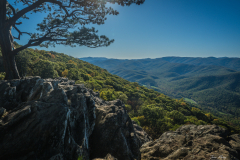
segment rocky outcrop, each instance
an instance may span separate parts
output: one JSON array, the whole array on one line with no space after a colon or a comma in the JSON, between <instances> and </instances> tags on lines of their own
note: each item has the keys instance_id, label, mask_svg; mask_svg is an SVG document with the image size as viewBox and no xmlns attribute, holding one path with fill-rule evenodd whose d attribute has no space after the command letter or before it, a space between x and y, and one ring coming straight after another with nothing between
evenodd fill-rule
<instances>
[{"instance_id":1,"label":"rocky outcrop","mask_svg":"<svg viewBox=\"0 0 240 160\"><path fill-rule=\"evenodd\" d=\"M215 125L185 125L176 130L163 133L158 140L153 141L140 126L132 122L128 115L124 105L120 100L106 102L100 99L98 93L86 88L82 85L77 85L65 78L49 79L42 79L39 77L29 77L25 79L6 81L0 81L0 160L35 160L39 159L50 160L77 160L79 156L85 160L92 159L96 160L100 159L111 160L156 160L160 159L169 160L175 160L179 159L190 160L211 159L222 158L226 160L240 159L240 135L235 134L230 136L226 130Z\"/></svg>"},{"instance_id":2,"label":"rocky outcrop","mask_svg":"<svg viewBox=\"0 0 240 160\"><path fill-rule=\"evenodd\" d=\"M106 157L102 158L95 158L92 160L118 160L111 155L112 154L107 154Z\"/></svg>"},{"instance_id":3,"label":"rocky outcrop","mask_svg":"<svg viewBox=\"0 0 240 160\"><path fill-rule=\"evenodd\" d=\"M236 160L240 158L240 135L232 135L228 137L228 132L224 129L215 125L198 125L200 126L192 125L184 125L175 131L171 131L163 133L157 140L146 143L142 146L140 150L142 155L142 160L157 160L161 159L166 160L175 160L179 159L190 160L196 160L215 159Z\"/></svg>"},{"instance_id":4,"label":"rocky outcrop","mask_svg":"<svg viewBox=\"0 0 240 160\"><path fill-rule=\"evenodd\" d=\"M134 121L132 121L134 128L134 129L136 133L137 138L140 140L140 146L141 146L145 143L150 142L148 141L152 141L152 138L145 132L141 126L137 125L138 124Z\"/></svg>"},{"instance_id":5,"label":"rocky outcrop","mask_svg":"<svg viewBox=\"0 0 240 160\"><path fill-rule=\"evenodd\" d=\"M1 107L0 108L0 117L1 117L6 113L6 109Z\"/></svg>"},{"instance_id":6,"label":"rocky outcrop","mask_svg":"<svg viewBox=\"0 0 240 160\"><path fill-rule=\"evenodd\" d=\"M140 142L136 136L132 122L126 111L125 107L120 100L117 100L109 102L104 102L100 99L95 99L96 105L96 122L94 130L90 138L90 147L91 145L90 154L90 158L104 157L109 153L116 158L120 160L127 160L140 159L140 152L139 150L140 146Z\"/></svg>"},{"instance_id":7,"label":"rocky outcrop","mask_svg":"<svg viewBox=\"0 0 240 160\"><path fill-rule=\"evenodd\" d=\"M38 159L48 159L52 160L69 159L77 159L80 155L87 158L89 157L89 137L93 130L95 122L95 106L91 95L87 89L80 85L71 85L75 83L63 78L53 80L49 79L44 80L39 77L31 77L26 79L9 81L1 81L0 87L1 101L0 99L1 106L7 110L7 112L1 116L0 125L0 159L16 160L27 159L31 160Z\"/></svg>"},{"instance_id":8,"label":"rocky outcrop","mask_svg":"<svg viewBox=\"0 0 240 160\"><path fill-rule=\"evenodd\" d=\"M118 100L110 102L105 102L100 99L98 94L87 88L82 85L75 85L74 81L70 81L66 78L48 79L42 79L39 77L29 77L25 79L6 81L0 81L0 159L15 160L34 160L38 159L55 160L76 160L80 155L85 160L92 158L117 159L121 160L134 159L140 159L139 142L133 128L132 122L127 113L123 104Z\"/></svg>"}]
</instances>

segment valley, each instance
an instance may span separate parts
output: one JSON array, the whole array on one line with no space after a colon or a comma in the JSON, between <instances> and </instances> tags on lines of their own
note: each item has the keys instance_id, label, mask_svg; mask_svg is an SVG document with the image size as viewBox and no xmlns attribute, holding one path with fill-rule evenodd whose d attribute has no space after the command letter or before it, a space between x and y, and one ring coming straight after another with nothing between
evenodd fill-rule
<instances>
[{"instance_id":1,"label":"valley","mask_svg":"<svg viewBox=\"0 0 240 160\"><path fill-rule=\"evenodd\" d=\"M130 60L98 58L87 57L81 59L108 70L111 73L133 82L137 82L142 85L143 85L167 95L173 98L184 98L197 103L191 103L191 105L196 106L196 105L207 111L209 111L227 120L231 120L234 124L239 125L239 121L240 111L239 107L240 103L240 73L239 69L240 63L240 58L215 58L211 57L207 58L174 57L167 57L152 59L138 59Z\"/></svg>"}]
</instances>

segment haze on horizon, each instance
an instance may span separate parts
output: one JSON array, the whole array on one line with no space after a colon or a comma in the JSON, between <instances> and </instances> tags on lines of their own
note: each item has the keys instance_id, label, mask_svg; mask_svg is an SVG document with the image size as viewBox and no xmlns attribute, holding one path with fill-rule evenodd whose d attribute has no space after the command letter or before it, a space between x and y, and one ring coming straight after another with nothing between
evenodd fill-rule
<instances>
[{"instance_id":1,"label":"haze on horizon","mask_svg":"<svg viewBox=\"0 0 240 160\"><path fill-rule=\"evenodd\" d=\"M103 57L121 59L129 59L156 58L169 56L190 57L240 57L240 0L203 0L199 1L187 0L145 0L144 5L132 5L128 7L122 7L118 5L112 5L120 14L116 16L109 16L105 24L100 26L98 25L89 25L94 27L99 31L99 35L105 35L111 39L115 39L115 42L108 47L96 48L79 47L79 46L72 48L58 45L54 48L50 47L48 48L32 47L44 50L51 50L70 55L74 57ZM29 15L31 20L27 20L28 26L21 26L23 29L32 30L36 27L36 22L41 22L43 15L39 14L40 15ZM17 42L22 45L27 43L27 35L24 38Z\"/></svg>"}]
</instances>

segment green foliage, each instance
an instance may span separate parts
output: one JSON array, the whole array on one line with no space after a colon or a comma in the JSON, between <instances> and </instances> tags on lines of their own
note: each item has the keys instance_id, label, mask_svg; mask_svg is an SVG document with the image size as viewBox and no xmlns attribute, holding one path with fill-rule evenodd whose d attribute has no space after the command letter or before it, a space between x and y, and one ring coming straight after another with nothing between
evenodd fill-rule
<instances>
[{"instance_id":1,"label":"green foliage","mask_svg":"<svg viewBox=\"0 0 240 160\"><path fill-rule=\"evenodd\" d=\"M187 124L191 124L202 125L204 125L208 123L202 120L198 120L195 116L186 116L186 119L183 121Z\"/></svg>"},{"instance_id":2,"label":"green foliage","mask_svg":"<svg viewBox=\"0 0 240 160\"><path fill-rule=\"evenodd\" d=\"M184 115L180 112L176 110L174 110L170 112L166 115L173 120L174 124L183 124L185 119L186 119Z\"/></svg>"},{"instance_id":3,"label":"green foliage","mask_svg":"<svg viewBox=\"0 0 240 160\"><path fill-rule=\"evenodd\" d=\"M77 68L70 68L68 72L68 78L75 80L79 80L80 78L80 73Z\"/></svg>"},{"instance_id":4,"label":"green foliage","mask_svg":"<svg viewBox=\"0 0 240 160\"><path fill-rule=\"evenodd\" d=\"M125 107L128 112L130 112L132 109L131 105L127 104L125 104Z\"/></svg>"},{"instance_id":5,"label":"green foliage","mask_svg":"<svg viewBox=\"0 0 240 160\"><path fill-rule=\"evenodd\" d=\"M239 133L239 129L237 127L233 127L231 123L225 121L209 113L206 113L198 108L192 107L182 99L178 100L169 97L152 89L149 89L134 82L130 82L118 76L111 74L104 69L78 59L66 55L61 53L51 52L40 50L26 49L18 54L19 61L17 62L18 68L23 68L21 70L22 76L31 76L35 75L42 76L42 78L52 78L60 76L64 76L70 79L76 80L76 84L83 84L87 87L99 92L101 98L107 101L118 99L122 100L125 104L126 109L129 115L134 121L142 126L148 134L154 138L158 138L163 132L176 129L180 126L186 124L194 124L198 125L205 124L216 124L229 129L231 133ZM0 78L5 76L1 73L0 73Z\"/></svg>"},{"instance_id":6,"label":"green foliage","mask_svg":"<svg viewBox=\"0 0 240 160\"><path fill-rule=\"evenodd\" d=\"M240 102L240 59L238 58L202 58L162 57L164 58L150 59L128 60L105 59L99 58L83 58L83 60L90 61L95 65L106 69L113 73L130 81L137 82L149 88L160 92L172 97L179 98L185 97L184 99L192 106L196 107L196 106L200 107L204 111L213 113L214 115L230 122L236 125L240 126L240 110L239 106ZM162 100L160 99L156 99L158 103Z\"/></svg>"},{"instance_id":7,"label":"green foliage","mask_svg":"<svg viewBox=\"0 0 240 160\"><path fill-rule=\"evenodd\" d=\"M204 113L204 112L197 108L193 107L192 106L192 110L191 110L194 116L195 116L199 119L201 119L207 122L209 121L208 118Z\"/></svg>"},{"instance_id":8,"label":"green foliage","mask_svg":"<svg viewBox=\"0 0 240 160\"><path fill-rule=\"evenodd\" d=\"M4 80L6 73L4 72L0 72L0 80Z\"/></svg>"},{"instance_id":9,"label":"green foliage","mask_svg":"<svg viewBox=\"0 0 240 160\"><path fill-rule=\"evenodd\" d=\"M117 92L118 94L117 98L121 100L122 102L127 103L128 98L127 95L122 92Z\"/></svg>"},{"instance_id":10,"label":"green foliage","mask_svg":"<svg viewBox=\"0 0 240 160\"><path fill-rule=\"evenodd\" d=\"M131 120L136 122L140 127L141 125L138 119L136 118L138 117L135 117L131 118Z\"/></svg>"},{"instance_id":11,"label":"green foliage","mask_svg":"<svg viewBox=\"0 0 240 160\"><path fill-rule=\"evenodd\" d=\"M67 69L77 68L77 66L75 64L71 63L66 63Z\"/></svg>"},{"instance_id":12,"label":"green foliage","mask_svg":"<svg viewBox=\"0 0 240 160\"><path fill-rule=\"evenodd\" d=\"M64 77L67 77L68 75L68 69L66 69L60 74Z\"/></svg>"},{"instance_id":13,"label":"green foliage","mask_svg":"<svg viewBox=\"0 0 240 160\"><path fill-rule=\"evenodd\" d=\"M117 98L116 93L114 89L107 89L109 90L104 90L100 92L100 96L103 100L108 101L114 100L117 99L116 96Z\"/></svg>"},{"instance_id":14,"label":"green foliage","mask_svg":"<svg viewBox=\"0 0 240 160\"><path fill-rule=\"evenodd\" d=\"M41 60L41 59L35 63L34 66L33 75L37 75L42 77L43 78L54 78L59 77L58 74L57 70L56 72L55 69L57 64L54 62L52 62L48 60Z\"/></svg>"},{"instance_id":15,"label":"green foliage","mask_svg":"<svg viewBox=\"0 0 240 160\"><path fill-rule=\"evenodd\" d=\"M174 131L180 127L181 125L176 124L172 127L171 128L170 130Z\"/></svg>"},{"instance_id":16,"label":"green foliage","mask_svg":"<svg viewBox=\"0 0 240 160\"><path fill-rule=\"evenodd\" d=\"M79 156L78 159L79 160L84 160L83 156Z\"/></svg>"},{"instance_id":17,"label":"green foliage","mask_svg":"<svg viewBox=\"0 0 240 160\"><path fill-rule=\"evenodd\" d=\"M185 101L189 103L196 104L198 104L193 100L188 98L184 98Z\"/></svg>"}]
</instances>

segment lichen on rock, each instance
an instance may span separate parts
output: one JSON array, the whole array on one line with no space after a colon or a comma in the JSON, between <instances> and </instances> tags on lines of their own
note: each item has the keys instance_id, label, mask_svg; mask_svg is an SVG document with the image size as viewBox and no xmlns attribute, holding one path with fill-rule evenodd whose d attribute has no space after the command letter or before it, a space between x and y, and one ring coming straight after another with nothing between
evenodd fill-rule
<instances>
[{"instance_id":1,"label":"lichen on rock","mask_svg":"<svg viewBox=\"0 0 240 160\"><path fill-rule=\"evenodd\" d=\"M234 135L230 136L231 140L229 142L228 132L227 130L215 125L183 125L175 131L169 131L162 134L157 140L148 142L143 145L140 150L141 152L142 160L156 160L160 159L167 160L176 160L180 159L189 160L193 160L214 159L212 158L219 159L223 158L226 160L236 160L240 158L239 146L239 135Z\"/></svg>"}]
</instances>

